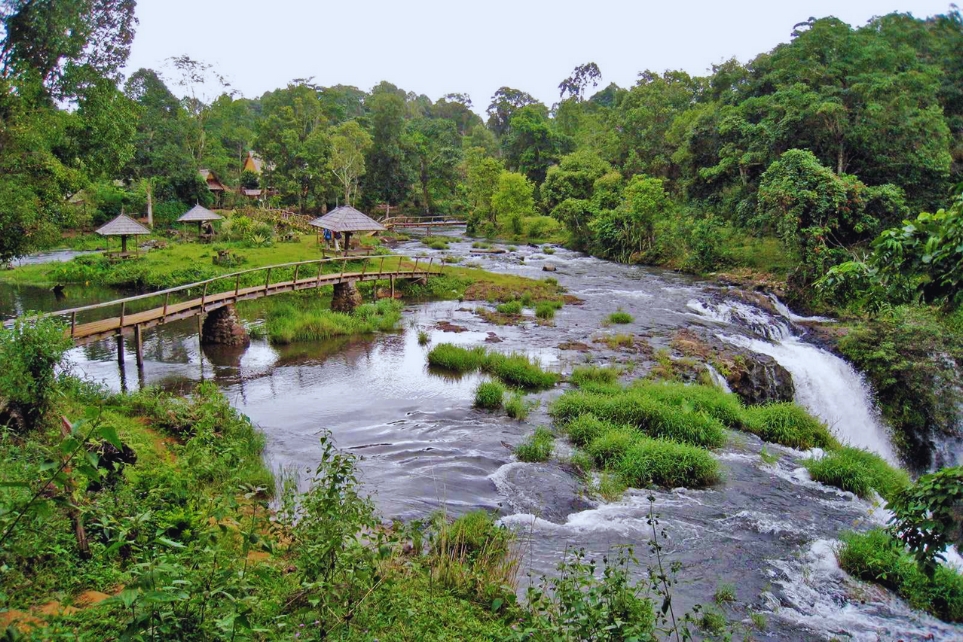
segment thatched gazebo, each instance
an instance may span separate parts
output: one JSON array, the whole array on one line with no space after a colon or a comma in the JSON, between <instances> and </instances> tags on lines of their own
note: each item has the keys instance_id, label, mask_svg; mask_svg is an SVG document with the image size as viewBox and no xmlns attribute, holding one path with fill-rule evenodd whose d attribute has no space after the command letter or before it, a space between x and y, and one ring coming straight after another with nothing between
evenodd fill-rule
<instances>
[{"instance_id":1,"label":"thatched gazebo","mask_svg":"<svg viewBox=\"0 0 963 642\"><path fill-rule=\"evenodd\" d=\"M202 234L202 227L203 223L218 220L223 220L223 217L197 204L190 210L179 218L177 222L187 223L196 222L198 227L199 238Z\"/></svg>"},{"instance_id":2,"label":"thatched gazebo","mask_svg":"<svg viewBox=\"0 0 963 642\"><path fill-rule=\"evenodd\" d=\"M120 236L122 245L122 255L127 253L127 236L146 235L150 234L150 230L138 222L123 214L121 214L95 231L96 233L106 237L115 236Z\"/></svg>"},{"instance_id":3,"label":"thatched gazebo","mask_svg":"<svg viewBox=\"0 0 963 642\"><path fill-rule=\"evenodd\" d=\"M332 232L338 232L344 235L345 251L349 248L350 235L355 232L378 231L383 231L387 229L376 221L351 206L340 206L325 215L310 221L310 225L322 229L326 229Z\"/></svg>"}]
</instances>

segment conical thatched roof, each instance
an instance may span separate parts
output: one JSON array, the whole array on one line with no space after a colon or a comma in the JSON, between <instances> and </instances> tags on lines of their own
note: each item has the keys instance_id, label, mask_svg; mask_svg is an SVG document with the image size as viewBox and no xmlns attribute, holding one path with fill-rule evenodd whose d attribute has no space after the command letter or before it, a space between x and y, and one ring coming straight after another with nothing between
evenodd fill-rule
<instances>
[{"instance_id":1,"label":"conical thatched roof","mask_svg":"<svg viewBox=\"0 0 963 642\"><path fill-rule=\"evenodd\" d=\"M217 220L221 220L224 218L198 204L178 219L177 222L200 222Z\"/></svg>"},{"instance_id":2,"label":"conical thatched roof","mask_svg":"<svg viewBox=\"0 0 963 642\"><path fill-rule=\"evenodd\" d=\"M323 216L310 221L310 225L337 232L384 231L386 228L376 221L350 206L340 206Z\"/></svg>"},{"instance_id":3,"label":"conical thatched roof","mask_svg":"<svg viewBox=\"0 0 963 642\"><path fill-rule=\"evenodd\" d=\"M119 236L142 235L150 234L150 230L138 222L123 214L119 214L116 218L99 228L96 233L105 236Z\"/></svg>"}]
</instances>

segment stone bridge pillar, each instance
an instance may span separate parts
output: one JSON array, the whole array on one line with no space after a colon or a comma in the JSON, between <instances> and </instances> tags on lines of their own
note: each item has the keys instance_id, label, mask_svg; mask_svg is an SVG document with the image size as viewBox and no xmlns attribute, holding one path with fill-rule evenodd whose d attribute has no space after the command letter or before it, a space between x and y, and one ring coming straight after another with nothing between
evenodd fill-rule
<instances>
[{"instance_id":1,"label":"stone bridge pillar","mask_svg":"<svg viewBox=\"0 0 963 642\"><path fill-rule=\"evenodd\" d=\"M203 344L212 345L245 346L250 343L250 339L244 327L239 320L234 305L228 305L210 312L206 317L203 323L201 338Z\"/></svg>"},{"instance_id":2,"label":"stone bridge pillar","mask_svg":"<svg viewBox=\"0 0 963 642\"><path fill-rule=\"evenodd\" d=\"M339 312L352 312L357 306L362 304L362 298L360 293L353 282L342 282L334 285L334 291L331 306L331 310Z\"/></svg>"}]
</instances>

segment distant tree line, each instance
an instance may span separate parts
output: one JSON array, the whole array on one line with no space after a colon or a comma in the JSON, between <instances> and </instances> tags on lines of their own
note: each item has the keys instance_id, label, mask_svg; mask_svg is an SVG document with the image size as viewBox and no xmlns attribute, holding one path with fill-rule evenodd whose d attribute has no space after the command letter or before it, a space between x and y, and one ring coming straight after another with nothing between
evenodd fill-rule
<instances>
[{"instance_id":1,"label":"distant tree line","mask_svg":"<svg viewBox=\"0 0 963 642\"><path fill-rule=\"evenodd\" d=\"M696 77L680 71L642 71L633 87L601 86L602 72L593 62L578 66L559 86L559 101L549 107L522 90L502 86L492 97L483 122L467 95L451 93L435 101L383 81L367 92L350 86L323 87L301 78L255 99L239 97L208 65L183 56L171 59L167 76L148 68L120 78L136 25L133 0L70 0L54 3L0 0L3 43L0 52L0 260L44 245L62 229L87 224L66 201L85 189L98 222L125 207L140 213L149 203L161 223L189 204L213 201L197 170L212 169L229 187L266 188L270 204L314 214L346 201L369 210L464 215L474 232L536 237L547 226L564 226L576 246L619 261L670 262L673 248L683 243L693 269L710 269L725 263L725 229L778 237L800 264L794 278L808 285L881 232L922 210L933 211L952 197L963 166L963 22L958 9L925 20L894 12L856 29L832 17L796 24L791 41L742 65L734 59L714 66L708 76ZM242 173L243 162L252 149L263 161L263 174Z\"/></svg>"}]
</instances>

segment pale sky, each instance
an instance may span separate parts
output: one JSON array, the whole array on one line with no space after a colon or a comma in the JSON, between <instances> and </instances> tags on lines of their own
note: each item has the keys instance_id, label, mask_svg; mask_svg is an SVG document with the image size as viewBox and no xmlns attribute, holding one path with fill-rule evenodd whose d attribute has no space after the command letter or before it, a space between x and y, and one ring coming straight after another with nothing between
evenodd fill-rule
<instances>
[{"instance_id":1,"label":"pale sky","mask_svg":"<svg viewBox=\"0 0 963 642\"><path fill-rule=\"evenodd\" d=\"M476 3L434 0L381 1L371 0L137 0L139 23L127 73L146 66L172 76L166 58L182 54L213 64L244 96L252 98L287 84L292 79L312 76L318 85L346 84L368 90L383 79L435 100L450 92L469 93L476 111L484 112L494 91L505 85L528 92L549 106L558 100L558 84L579 64L594 61L601 69L604 84L633 85L640 70L680 69L703 76L711 65L735 56L743 62L788 40L794 24L810 18L833 15L857 27L874 16L900 10L920 18L949 11L948 0L810 0L801 3L778 0L575 1L517 0Z\"/></svg>"}]
</instances>

